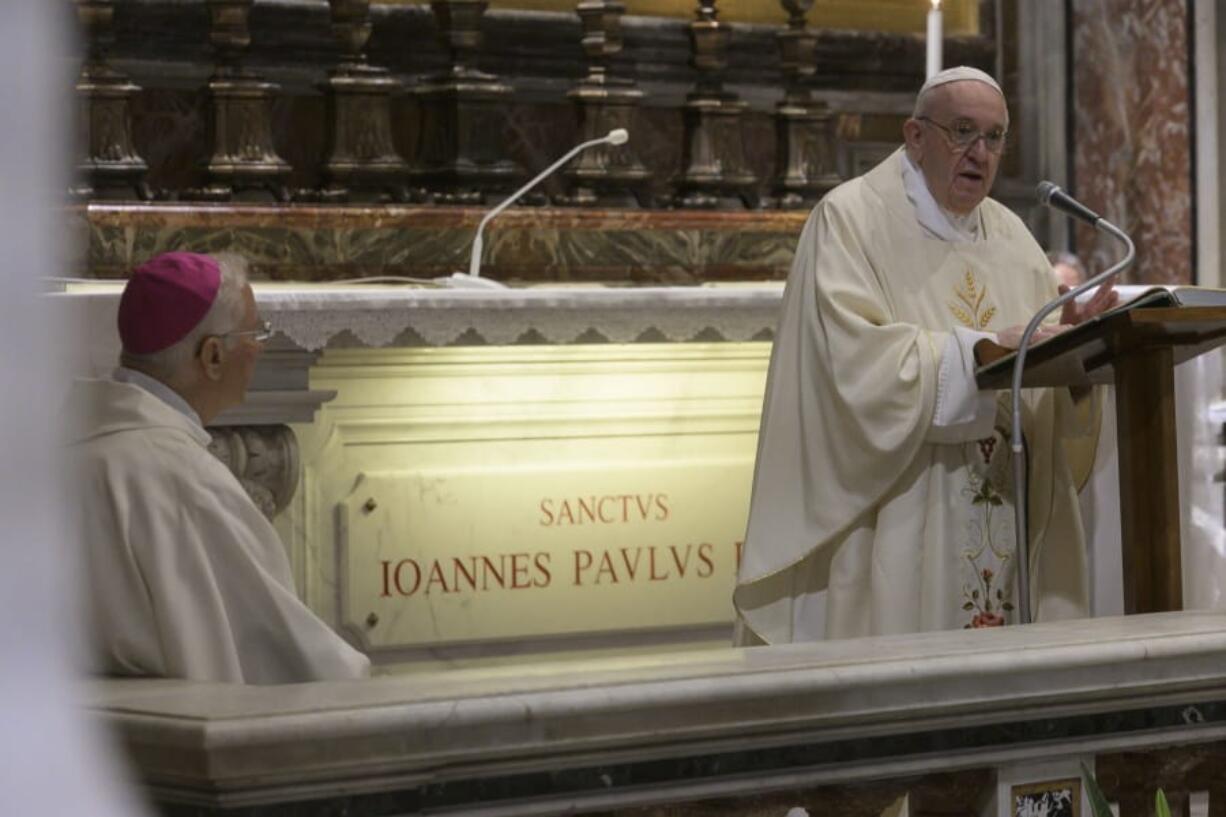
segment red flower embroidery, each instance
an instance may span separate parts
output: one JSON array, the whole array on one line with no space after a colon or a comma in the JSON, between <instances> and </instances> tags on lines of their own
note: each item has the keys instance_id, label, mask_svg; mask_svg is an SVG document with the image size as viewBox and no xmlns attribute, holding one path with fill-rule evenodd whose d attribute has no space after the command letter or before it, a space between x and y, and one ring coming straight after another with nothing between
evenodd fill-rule
<instances>
[{"instance_id":1,"label":"red flower embroidery","mask_svg":"<svg viewBox=\"0 0 1226 817\"><path fill-rule=\"evenodd\" d=\"M980 628L999 627L1005 625L1005 620L1003 616L999 614L990 612L982 612L975 615L971 620L970 628Z\"/></svg>"}]
</instances>

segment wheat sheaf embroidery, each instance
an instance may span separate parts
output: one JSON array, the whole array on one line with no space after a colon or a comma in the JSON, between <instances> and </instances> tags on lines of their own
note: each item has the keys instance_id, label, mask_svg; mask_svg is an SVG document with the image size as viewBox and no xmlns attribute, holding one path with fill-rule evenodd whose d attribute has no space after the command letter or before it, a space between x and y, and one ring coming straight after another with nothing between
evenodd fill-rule
<instances>
[{"instance_id":1,"label":"wheat sheaf embroidery","mask_svg":"<svg viewBox=\"0 0 1226 817\"><path fill-rule=\"evenodd\" d=\"M985 304L987 293L987 287L978 283L972 270L968 268L961 283L955 286L954 292L958 299L947 304L956 319L965 326L971 329L982 330L986 328L995 314L997 308L989 303Z\"/></svg>"}]
</instances>

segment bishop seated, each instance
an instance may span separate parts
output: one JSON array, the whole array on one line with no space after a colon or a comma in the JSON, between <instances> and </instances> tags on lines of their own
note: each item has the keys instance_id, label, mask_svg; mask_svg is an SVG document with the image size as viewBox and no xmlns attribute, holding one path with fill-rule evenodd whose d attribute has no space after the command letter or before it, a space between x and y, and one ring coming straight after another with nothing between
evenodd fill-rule
<instances>
[{"instance_id":1,"label":"bishop seated","mask_svg":"<svg viewBox=\"0 0 1226 817\"><path fill-rule=\"evenodd\" d=\"M269 328L260 318L242 258L168 252L134 269L121 297L117 326L122 344L121 365L109 379L78 380L71 395L71 462L81 481L81 519L92 591L92 625L99 671L110 674L261 684L360 678L369 674L369 660L342 640L296 596L288 558L278 535L235 478L208 450L210 436L204 427L224 410L242 403Z\"/></svg>"}]
</instances>

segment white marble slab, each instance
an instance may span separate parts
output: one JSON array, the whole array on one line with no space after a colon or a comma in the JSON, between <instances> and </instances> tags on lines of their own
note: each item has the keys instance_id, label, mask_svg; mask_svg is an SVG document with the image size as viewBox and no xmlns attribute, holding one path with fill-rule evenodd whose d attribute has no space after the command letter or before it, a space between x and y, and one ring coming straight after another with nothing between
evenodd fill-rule
<instances>
[{"instance_id":1,"label":"white marble slab","mask_svg":"<svg viewBox=\"0 0 1226 817\"><path fill-rule=\"evenodd\" d=\"M937 633L742 650L729 648L688 654L387 676L367 681L264 688L157 681L108 681L89 686L90 702L124 732L145 778L165 797L234 803L257 803L316 796L342 785L345 791L401 790L421 784L607 764L929 733L1163 707L1187 707L1187 714L1178 725L1116 733L1090 730L1073 742L997 739L995 743L911 756L905 746L870 757L754 777L703 780L704 790L722 793L973 766L1070 752L1147 746L1180 741L1221 739L1226 724L1204 719L1194 705L1226 699L1226 616L1187 612L985 630ZM656 802L692 790L694 781L678 780L652 793L626 791L627 802Z\"/></svg>"}]
</instances>

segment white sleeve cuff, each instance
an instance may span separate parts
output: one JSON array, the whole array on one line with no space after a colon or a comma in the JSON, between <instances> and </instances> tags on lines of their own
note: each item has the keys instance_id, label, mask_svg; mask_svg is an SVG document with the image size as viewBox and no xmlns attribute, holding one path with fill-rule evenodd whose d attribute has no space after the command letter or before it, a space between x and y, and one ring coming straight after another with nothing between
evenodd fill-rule
<instances>
[{"instance_id":1,"label":"white sleeve cuff","mask_svg":"<svg viewBox=\"0 0 1226 817\"><path fill-rule=\"evenodd\" d=\"M995 392L990 390L980 391L975 380L974 346L982 339L995 340L995 334L955 327L945 344L939 368L935 407L932 424L926 438L928 442L946 444L967 442L983 438L990 434L995 416Z\"/></svg>"}]
</instances>

